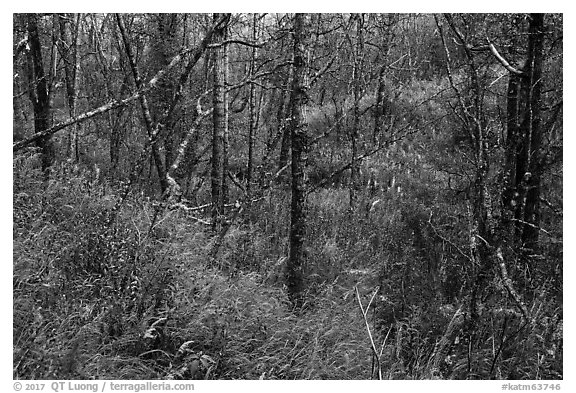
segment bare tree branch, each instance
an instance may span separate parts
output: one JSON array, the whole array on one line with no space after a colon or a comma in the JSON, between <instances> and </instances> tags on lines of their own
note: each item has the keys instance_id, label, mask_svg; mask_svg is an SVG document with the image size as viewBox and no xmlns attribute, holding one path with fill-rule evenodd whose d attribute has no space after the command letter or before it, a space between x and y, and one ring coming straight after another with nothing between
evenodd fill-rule
<instances>
[{"instance_id":1,"label":"bare tree branch","mask_svg":"<svg viewBox=\"0 0 576 393\"><path fill-rule=\"evenodd\" d=\"M208 45L208 48L217 48L225 45L232 44L237 44L251 47L260 48L264 46L268 41L260 42L252 42L236 39L230 39L217 43L213 43Z\"/></svg>"},{"instance_id":2,"label":"bare tree branch","mask_svg":"<svg viewBox=\"0 0 576 393\"><path fill-rule=\"evenodd\" d=\"M197 110L198 114L192 127L190 128L185 137L179 146L177 155L174 161L166 173L166 178L168 185L164 198L168 200L181 197L181 188L174 178L174 174L178 169L180 165L183 161L189 144L194 134L198 132L202 120L213 112L213 108L205 111L202 110L201 101L211 90L209 90L200 96L197 101Z\"/></svg>"},{"instance_id":3,"label":"bare tree branch","mask_svg":"<svg viewBox=\"0 0 576 393\"><path fill-rule=\"evenodd\" d=\"M526 321L530 321L527 309L520 295L516 291L513 286L513 281L509 278L502 251L502 250L499 246L496 252L497 258L499 262L502 279L504 285L516 303L516 304L522 313Z\"/></svg>"},{"instance_id":4,"label":"bare tree branch","mask_svg":"<svg viewBox=\"0 0 576 393\"><path fill-rule=\"evenodd\" d=\"M83 114L69 119L53 126L41 132L39 132L26 139L13 144L13 152L18 151L28 145L40 139L51 135L69 126L89 119L95 116L127 104L144 94L158 86L159 82L164 76L184 59L186 55L191 54L191 58L197 61L206 48L211 39L215 28L221 24L225 18L223 17L212 26L207 32L201 43L196 46L187 49L176 55L166 67L158 72L153 78L140 89L131 96L121 100L115 100Z\"/></svg>"},{"instance_id":5,"label":"bare tree branch","mask_svg":"<svg viewBox=\"0 0 576 393\"><path fill-rule=\"evenodd\" d=\"M78 116L69 119L63 122L57 124L41 132L36 133L27 139L17 142L13 144L13 152L16 152L39 139L49 136L63 129L76 123L79 123L89 119L97 115L108 112L108 111L125 105L139 98L142 93L150 90L150 86L142 90L135 93L133 95L122 100L115 100L90 111L84 113Z\"/></svg>"},{"instance_id":6,"label":"bare tree branch","mask_svg":"<svg viewBox=\"0 0 576 393\"><path fill-rule=\"evenodd\" d=\"M510 72L519 75L524 75L524 73L510 65L508 61L501 56L493 44L488 40L488 45L491 52L502 65L504 67Z\"/></svg>"}]
</instances>

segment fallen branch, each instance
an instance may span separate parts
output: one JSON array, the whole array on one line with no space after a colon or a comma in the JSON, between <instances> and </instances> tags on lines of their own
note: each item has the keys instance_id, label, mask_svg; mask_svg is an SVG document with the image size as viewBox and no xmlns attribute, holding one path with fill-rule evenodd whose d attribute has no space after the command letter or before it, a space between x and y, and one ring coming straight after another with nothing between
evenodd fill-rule
<instances>
[{"instance_id":1,"label":"fallen branch","mask_svg":"<svg viewBox=\"0 0 576 393\"><path fill-rule=\"evenodd\" d=\"M372 303L374 299L378 292L378 289L374 291L374 292L366 308L363 306L359 291L356 285L355 289L357 300L362 313L363 320L364 320L368 336L370 340L373 356L376 360L378 375L379 380L382 380L381 357L386 339L385 339L380 351L377 350L370 327L369 323L367 319L367 314ZM387 334L386 338L389 336Z\"/></svg>"},{"instance_id":2,"label":"fallen branch","mask_svg":"<svg viewBox=\"0 0 576 393\"><path fill-rule=\"evenodd\" d=\"M461 305L455 312L442 337L438 342L431 357L431 362L432 362L430 370L432 374L440 370L440 364L445 358L450 346L453 342L455 337L465 320L464 316L465 316Z\"/></svg>"},{"instance_id":3,"label":"fallen branch","mask_svg":"<svg viewBox=\"0 0 576 393\"><path fill-rule=\"evenodd\" d=\"M509 293L522 313L525 321L529 322L530 321L527 309L520 295L516 291L513 286L513 282L508 275L506 266L501 247L498 247L496 254L497 259L498 259L503 283Z\"/></svg>"}]
</instances>

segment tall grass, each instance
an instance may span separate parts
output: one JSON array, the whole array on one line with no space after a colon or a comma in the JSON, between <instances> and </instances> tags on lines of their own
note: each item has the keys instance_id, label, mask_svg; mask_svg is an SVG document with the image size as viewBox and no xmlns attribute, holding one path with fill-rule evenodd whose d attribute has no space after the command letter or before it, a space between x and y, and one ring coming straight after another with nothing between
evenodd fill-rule
<instances>
[{"instance_id":1,"label":"tall grass","mask_svg":"<svg viewBox=\"0 0 576 393\"><path fill-rule=\"evenodd\" d=\"M14 166L14 378L71 379L366 379L376 377L378 364L383 378L536 378L559 378L562 372L562 317L553 296L543 295L529 300L536 320L532 329L510 334L522 327L498 279L491 283L494 295L487 302L492 308L479 329L482 345L469 353L464 327L458 324L458 307L463 304L461 277L467 275L458 252L458 234L464 232L455 210L441 204L427 185L409 191L420 200L379 195L383 202L368 210L350 212L347 189L322 189L308 197L307 301L302 311L292 310L286 295L283 277L288 248L288 193L275 190L238 220L228 233L215 261L211 259L213 237L206 227L180 210L158 212L152 203L137 198L126 201L113 221L110 216L117 199L113 189L91 180L91 174L63 164L47 183L36 169L35 156L16 159ZM435 223L452 245L440 241L428 222L432 210ZM356 287L364 305L374 296L364 322L355 294ZM380 363L374 360L368 330L380 352ZM555 289L550 282L539 287L549 295ZM513 337L504 343L499 337Z\"/></svg>"}]
</instances>

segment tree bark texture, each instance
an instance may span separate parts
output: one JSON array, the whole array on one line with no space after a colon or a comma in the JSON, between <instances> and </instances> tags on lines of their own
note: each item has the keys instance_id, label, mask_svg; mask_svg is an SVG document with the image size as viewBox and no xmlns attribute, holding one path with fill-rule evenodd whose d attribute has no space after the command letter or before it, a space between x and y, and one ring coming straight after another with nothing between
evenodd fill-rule
<instances>
[{"instance_id":1,"label":"tree bark texture","mask_svg":"<svg viewBox=\"0 0 576 393\"><path fill-rule=\"evenodd\" d=\"M80 18L81 14L77 14L75 22L71 27L71 22L66 20L72 16L60 17L59 21L60 33L60 45L62 49L62 55L64 62L65 79L67 100L70 118L76 117L77 82L79 66L78 55L78 42ZM68 136L68 157L74 161L78 161L79 157L78 144L77 140L79 131L78 129L79 125L75 124L70 130Z\"/></svg>"},{"instance_id":2,"label":"tree bark texture","mask_svg":"<svg viewBox=\"0 0 576 393\"><path fill-rule=\"evenodd\" d=\"M542 155L541 147L542 143L541 108L543 47L544 35L544 14L531 14L528 36L527 58L521 74L511 73L509 77L507 101L507 128L505 174L505 189L503 196L504 214L509 220L512 214L515 220L516 235L525 249L535 250L538 244L540 217L539 202L540 198Z\"/></svg>"},{"instance_id":3,"label":"tree bark texture","mask_svg":"<svg viewBox=\"0 0 576 393\"><path fill-rule=\"evenodd\" d=\"M294 67L290 67L288 73L285 77L285 83L286 89L280 91L279 103L278 107L277 116L278 126L282 136L280 150L278 165L278 170L280 170L287 165L290 158L290 143L291 133L289 127L287 127L288 120L286 119L289 109L290 102L285 102L290 100L290 94L288 92L292 85L294 71ZM281 179L285 178L283 175Z\"/></svg>"},{"instance_id":4,"label":"tree bark texture","mask_svg":"<svg viewBox=\"0 0 576 393\"><path fill-rule=\"evenodd\" d=\"M214 64L213 81L213 119L211 177L212 217L213 229L218 230L222 223L224 211L225 197L225 164L226 142L228 123L228 105L226 97L226 83L227 49L225 44L222 44L226 38L227 23L216 27L213 37L213 43L219 45L213 49ZM221 17L220 14L214 14L214 23Z\"/></svg>"},{"instance_id":5,"label":"tree bark texture","mask_svg":"<svg viewBox=\"0 0 576 393\"><path fill-rule=\"evenodd\" d=\"M354 100L353 115L353 124L350 132L351 146L351 179L349 191L350 209L353 212L358 206L359 195L361 187L360 182L360 172L359 147L360 109L360 100L362 93L363 54L363 20L364 16L361 14L356 14L356 41L354 47L354 62L352 79Z\"/></svg>"},{"instance_id":6,"label":"tree bark texture","mask_svg":"<svg viewBox=\"0 0 576 393\"><path fill-rule=\"evenodd\" d=\"M308 150L308 137L303 113L307 95L305 87L306 57L305 51L306 29L305 24L307 14L296 14L294 18L293 33L294 40L293 45L293 66L294 72L291 87L289 128L291 135L291 144L292 162L291 166L292 184L290 235L290 250L286 277L289 299L297 309L303 305L304 278L304 272L307 256L305 247L306 225L306 210L305 201L306 189L305 174Z\"/></svg>"},{"instance_id":7,"label":"tree bark texture","mask_svg":"<svg viewBox=\"0 0 576 393\"><path fill-rule=\"evenodd\" d=\"M533 250L537 248L539 235L540 215L539 203L540 201L542 154L541 149L542 142L541 117L542 75L544 31L544 14L531 14L529 33L527 73L528 84L527 105L527 113L521 128L524 128L525 146L524 150L528 152L526 159L527 172L524 176L526 181L525 187L526 191L523 220L525 224L522 232L522 243L525 248Z\"/></svg>"},{"instance_id":8,"label":"tree bark texture","mask_svg":"<svg viewBox=\"0 0 576 393\"><path fill-rule=\"evenodd\" d=\"M248 156L246 180L246 193L251 194L254 166L254 155L255 141L257 122L256 88L256 86L252 82L250 85L249 100L249 124L248 147ZM256 47L252 47L252 51L250 65L250 73L253 77L255 73L255 65L258 52ZM258 27L257 25L258 21L257 14L253 14L252 39L255 43L258 39Z\"/></svg>"},{"instance_id":9,"label":"tree bark texture","mask_svg":"<svg viewBox=\"0 0 576 393\"><path fill-rule=\"evenodd\" d=\"M27 26L29 45L29 78L32 86L35 86L30 89L30 98L34 112L34 126L36 134L44 132L49 129L50 123L50 98L48 92L48 84L44 69L41 44L38 29L38 18L37 14L27 14ZM42 155L42 170L46 175L54 160L54 150L50 135L46 135L36 139L36 145L41 149Z\"/></svg>"}]
</instances>

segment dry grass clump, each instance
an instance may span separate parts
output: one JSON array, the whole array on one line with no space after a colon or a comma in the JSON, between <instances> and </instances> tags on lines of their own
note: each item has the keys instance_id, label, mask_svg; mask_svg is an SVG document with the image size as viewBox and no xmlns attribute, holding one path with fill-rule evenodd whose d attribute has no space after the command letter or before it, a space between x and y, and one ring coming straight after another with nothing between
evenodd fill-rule
<instances>
[{"instance_id":1,"label":"dry grass clump","mask_svg":"<svg viewBox=\"0 0 576 393\"><path fill-rule=\"evenodd\" d=\"M211 377L225 379L338 379L369 378L371 362L367 336L350 288L343 287L335 283L316 288L316 294L308 296L309 302L303 311L297 314L290 307L284 289L280 287L271 287L266 284L264 275L254 272L238 272L232 276L226 276L218 269L209 267L205 264L180 264L184 267L178 277L174 306L167 331L176 347L192 340L195 352L210 355L218 364Z\"/></svg>"}]
</instances>

